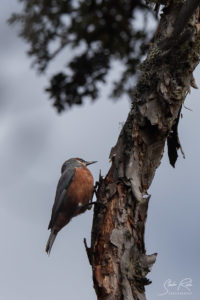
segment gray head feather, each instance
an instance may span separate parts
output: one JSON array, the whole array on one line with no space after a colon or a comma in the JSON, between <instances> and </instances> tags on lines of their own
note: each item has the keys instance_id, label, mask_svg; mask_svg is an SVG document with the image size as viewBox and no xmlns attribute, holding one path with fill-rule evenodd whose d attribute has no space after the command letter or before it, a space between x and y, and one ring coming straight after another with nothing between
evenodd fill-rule
<instances>
[{"instance_id":1,"label":"gray head feather","mask_svg":"<svg viewBox=\"0 0 200 300\"><path fill-rule=\"evenodd\" d=\"M61 173L62 173L68 168L81 167L81 163L76 159L74 158L72 158L64 162L61 168Z\"/></svg>"}]
</instances>

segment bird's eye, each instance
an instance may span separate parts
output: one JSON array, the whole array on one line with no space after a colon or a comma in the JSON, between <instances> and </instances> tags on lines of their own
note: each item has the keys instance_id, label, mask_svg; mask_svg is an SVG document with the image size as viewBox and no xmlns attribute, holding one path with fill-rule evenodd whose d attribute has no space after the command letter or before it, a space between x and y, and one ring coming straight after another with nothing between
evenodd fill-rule
<instances>
[{"instance_id":1,"label":"bird's eye","mask_svg":"<svg viewBox=\"0 0 200 300\"><path fill-rule=\"evenodd\" d=\"M77 160L82 163L86 163L84 162L86 161L80 158L77 159Z\"/></svg>"}]
</instances>

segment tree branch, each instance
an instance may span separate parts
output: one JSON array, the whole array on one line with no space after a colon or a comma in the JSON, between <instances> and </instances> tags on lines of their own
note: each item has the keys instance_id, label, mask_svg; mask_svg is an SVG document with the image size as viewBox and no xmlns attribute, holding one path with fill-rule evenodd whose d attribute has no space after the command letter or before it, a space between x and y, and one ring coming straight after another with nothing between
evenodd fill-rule
<instances>
[{"instance_id":1,"label":"tree branch","mask_svg":"<svg viewBox=\"0 0 200 300\"><path fill-rule=\"evenodd\" d=\"M192 32L188 28L184 31L189 20L192 16L197 8L200 4L200 0L186 0L183 4L181 8L179 14L178 12L177 17L173 26L173 31L170 37L168 37L164 40L160 42L159 46L164 50L175 47L181 42L181 43L189 39Z\"/></svg>"},{"instance_id":2,"label":"tree branch","mask_svg":"<svg viewBox=\"0 0 200 300\"><path fill-rule=\"evenodd\" d=\"M149 199L148 190L154 177L157 168L160 164L166 140L178 116L179 112L192 83L193 77L193 71L199 62L200 50L200 35L198 30L199 12L191 18L190 24L185 27L186 31L190 26L191 37L175 48L172 53L163 59L163 54L159 44L160 38L165 39L172 30L181 7L181 1L173 1L169 10L165 11L160 20L160 31L145 61L141 66L141 76L133 96L134 101L131 110L119 136L117 143L112 149L110 155L112 165L105 179L101 179L97 194L97 201L107 206L106 210L96 206L94 210L94 215L90 253L93 272L94 286L99 300L145 299L145 285L151 283L146 277L156 259L156 254L146 255L144 235Z\"/></svg>"}]
</instances>

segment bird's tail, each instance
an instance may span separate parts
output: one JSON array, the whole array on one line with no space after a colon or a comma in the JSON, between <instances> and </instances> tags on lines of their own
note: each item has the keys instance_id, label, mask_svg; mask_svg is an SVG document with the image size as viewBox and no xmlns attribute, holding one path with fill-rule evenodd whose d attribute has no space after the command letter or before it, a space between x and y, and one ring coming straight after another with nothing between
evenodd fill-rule
<instances>
[{"instance_id":1,"label":"bird's tail","mask_svg":"<svg viewBox=\"0 0 200 300\"><path fill-rule=\"evenodd\" d=\"M50 255L51 249L57 235L57 232L54 232L54 229L52 228L49 238L46 245L46 251L48 255Z\"/></svg>"}]
</instances>

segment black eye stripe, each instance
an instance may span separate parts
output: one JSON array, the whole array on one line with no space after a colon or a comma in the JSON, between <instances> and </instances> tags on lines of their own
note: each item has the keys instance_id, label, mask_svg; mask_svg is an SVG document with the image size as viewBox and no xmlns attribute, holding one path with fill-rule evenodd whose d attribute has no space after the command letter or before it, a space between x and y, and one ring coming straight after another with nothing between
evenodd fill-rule
<instances>
[{"instance_id":1,"label":"black eye stripe","mask_svg":"<svg viewBox=\"0 0 200 300\"><path fill-rule=\"evenodd\" d=\"M81 159L79 159L80 162L85 163L85 160Z\"/></svg>"}]
</instances>

